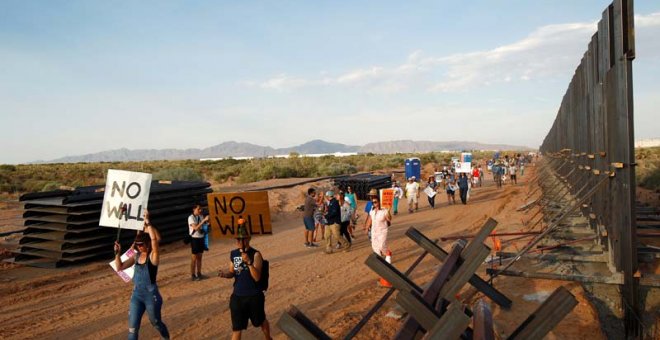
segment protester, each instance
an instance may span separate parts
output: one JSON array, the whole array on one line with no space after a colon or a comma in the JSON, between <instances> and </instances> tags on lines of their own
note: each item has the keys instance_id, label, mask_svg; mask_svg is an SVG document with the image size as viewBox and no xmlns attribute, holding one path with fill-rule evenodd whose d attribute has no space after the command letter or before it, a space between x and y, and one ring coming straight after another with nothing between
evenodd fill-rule
<instances>
[{"instance_id":1,"label":"protester","mask_svg":"<svg viewBox=\"0 0 660 340\"><path fill-rule=\"evenodd\" d=\"M497 188L501 188L502 186L502 179L503 175L502 168L503 167L500 162L500 160L493 165L492 170L493 177L494 181L496 184Z\"/></svg>"},{"instance_id":2,"label":"protester","mask_svg":"<svg viewBox=\"0 0 660 340\"><path fill-rule=\"evenodd\" d=\"M478 169L479 175L479 179L478 183L479 187L482 187L483 180L484 174L481 164L480 166L479 164Z\"/></svg>"},{"instance_id":3,"label":"protester","mask_svg":"<svg viewBox=\"0 0 660 340\"><path fill-rule=\"evenodd\" d=\"M137 340L143 314L146 310L150 321L153 326L160 334L161 338L165 339L169 339L169 332L161 317L161 310L163 301L156 282L159 263L159 248L160 234L156 228L151 225L148 212L145 209L144 222L144 232L138 232L134 244L137 249L135 255L124 262L121 259L121 245L116 241L114 245L115 257L114 262L118 271L127 269L134 265L133 284L134 282L134 288L130 299L128 340L136 339Z\"/></svg>"},{"instance_id":4,"label":"protester","mask_svg":"<svg viewBox=\"0 0 660 340\"><path fill-rule=\"evenodd\" d=\"M505 185L508 178L509 169L509 165L508 161L505 161L500 168L500 172L503 174L502 177L502 181L503 185Z\"/></svg>"},{"instance_id":5,"label":"protester","mask_svg":"<svg viewBox=\"0 0 660 340\"><path fill-rule=\"evenodd\" d=\"M380 207L380 203L378 199L374 197L371 200L373 207L366 220L364 226L365 233L371 231L371 240L372 250L377 254L384 257L389 251L387 244L387 238L389 225L391 222L392 217L388 209L382 208Z\"/></svg>"},{"instance_id":6,"label":"protester","mask_svg":"<svg viewBox=\"0 0 660 340\"><path fill-rule=\"evenodd\" d=\"M351 206L352 212L351 221L349 231L349 232L353 238L354 236L355 222L356 218L357 206L357 197L353 190L351 186L347 186L347 192L345 193L345 197L349 199L349 202Z\"/></svg>"},{"instance_id":7,"label":"protester","mask_svg":"<svg viewBox=\"0 0 660 340\"><path fill-rule=\"evenodd\" d=\"M316 195L316 190L313 188L308 188L307 194L304 205L303 212L303 221L305 228L304 233L305 241L304 245L309 248L312 247L317 247L318 245L313 242L314 236L315 227L314 212L317 210L315 197Z\"/></svg>"},{"instance_id":8,"label":"protester","mask_svg":"<svg viewBox=\"0 0 660 340\"><path fill-rule=\"evenodd\" d=\"M525 164L525 160L523 160L525 159L521 160L519 167L520 167L520 175L522 178L524 174Z\"/></svg>"},{"instance_id":9,"label":"protester","mask_svg":"<svg viewBox=\"0 0 660 340\"><path fill-rule=\"evenodd\" d=\"M324 197L323 192L322 192L317 195L316 204L316 209L314 212L315 230L313 240L313 242L317 242L320 234L321 240L325 240L325 226L327 223L324 216L326 209L326 205Z\"/></svg>"},{"instance_id":10,"label":"protester","mask_svg":"<svg viewBox=\"0 0 660 340\"><path fill-rule=\"evenodd\" d=\"M262 254L257 250L250 246L250 241L251 237L244 226L239 225L237 232L236 243L237 249L232 250L229 257L229 270L219 269L218 276L225 278L234 278L233 292L230 298L229 306L231 315L232 327L232 340L240 340L242 331L247 329L249 319L254 327L261 327L265 339L271 339L269 324L265 314L265 297L263 292L258 283L262 277L263 259Z\"/></svg>"},{"instance_id":11,"label":"protester","mask_svg":"<svg viewBox=\"0 0 660 340\"><path fill-rule=\"evenodd\" d=\"M370 213L373 207L371 199L375 197L378 197L378 193L376 189L372 189L368 192L367 199L368 199L366 204L365 205L364 212L368 214Z\"/></svg>"},{"instance_id":12,"label":"protester","mask_svg":"<svg viewBox=\"0 0 660 340\"><path fill-rule=\"evenodd\" d=\"M473 187L475 187L479 184L480 180L480 173L479 168L475 166L472 170L472 181Z\"/></svg>"},{"instance_id":13,"label":"protester","mask_svg":"<svg viewBox=\"0 0 660 340\"><path fill-rule=\"evenodd\" d=\"M455 197L455 191L458 190L458 186L456 184L454 180L449 180L447 186L446 191L448 200L448 204L456 204Z\"/></svg>"},{"instance_id":14,"label":"protester","mask_svg":"<svg viewBox=\"0 0 660 340\"><path fill-rule=\"evenodd\" d=\"M460 192L460 198L463 205L467 204L467 198L469 187L469 183L468 177L466 173L461 173L458 180L458 185Z\"/></svg>"},{"instance_id":15,"label":"protester","mask_svg":"<svg viewBox=\"0 0 660 340\"><path fill-rule=\"evenodd\" d=\"M330 255L333 251L332 245L338 242L340 243L340 247L347 251L350 247L350 243L340 235L341 213L339 203L335 197L333 191L329 191L325 193L328 200L328 208L325 217L327 224L324 235L325 241L325 252Z\"/></svg>"},{"instance_id":16,"label":"protester","mask_svg":"<svg viewBox=\"0 0 660 340\"><path fill-rule=\"evenodd\" d=\"M428 200L429 204L433 210L435 207L435 197L436 189L438 186L434 176L429 176L428 180L426 184L426 187L431 189L432 191L432 195L427 195Z\"/></svg>"},{"instance_id":17,"label":"protester","mask_svg":"<svg viewBox=\"0 0 660 340\"><path fill-rule=\"evenodd\" d=\"M414 210L418 210L419 187L419 184L415 181L416 177L411 175L408 182L405 187L405 191L408 203L408 209L409 213L413 213L413 203L414 205Z\"/></svg>"},{"instance_id":18,"label":"protester","mask_svg":"<svg viewBox=\"0 0 660 340\"><path fill-rule=\"evenodd\" d=\"M208 216L202 217L202 209L201 205L197 204L193 207L193 213L188 218L188 225L189 227L188 232L191 236L191 254L192 252L190 269L192 281L200 281L203 277L201 272L202 262L202 257L204 250L204 239L205 235L202 229L204 224L208 221Z\"/></svg>"},{"instance_id":19,"label":"protester","mask_svg":"<svg viewBox=\"0 0 660 340\"><path fill-rule=\"evenodd\" d=\"M352 238L349 230L353 213L352 206L351 208L350 200L343 194L341 193L337 195L338 202L341 202L340 212L341 216L340 221L340 235L346 239L350 245L352 243Z\"/></svg>"},{"instance_id":20,"label":"protester","mask_svg":"<svg viewBox=\"0 0 660 340\"><path fill-rule=\"evenodd\" d=\"M404 194L398 182L395 181L392 186L394 190L393 207L393 214L396 215L398 214L398 203L401 198L403 198Z\"/></svg>"},{"instance_id":21,"label":"protester","mask_svg":"<svg viewBox=\"0 0 660 340\"><path fill-rule=\"evenodd\" d=\"M514 163L511 163L508 170L511 181L511 184L517 184L517 173L516 175L517 169Z\"/></svg>"}]
</instances>

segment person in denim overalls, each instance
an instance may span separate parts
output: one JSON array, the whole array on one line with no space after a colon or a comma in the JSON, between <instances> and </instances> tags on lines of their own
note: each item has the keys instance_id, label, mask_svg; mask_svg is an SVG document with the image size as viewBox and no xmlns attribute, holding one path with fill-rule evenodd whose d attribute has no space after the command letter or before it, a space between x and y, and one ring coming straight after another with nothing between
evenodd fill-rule
<instances>
[{"instance_id":1,"label":"person in denim overalls","mask_svg":"<svg viewBox=\"0 0 660 340\"><path fill-rule=\"evenodd\" d=\"M163 339L169 339L169 333L167 328L161 318L161 310L163 299L159 292L156 280L159 262L159 246L160 234L149 222L149 215L145 210L145 232L140 232L137 236L135 242L137 249L136 255L125 262L121 262L121 246L116 241L114 246L115 252L115 263L118 270L123 270L135 265L134 270L134 287L130 302L128 339L138 339L138 335L142 317L146 309L151 323L160 334Z\"/></svg>"}]
</instances>

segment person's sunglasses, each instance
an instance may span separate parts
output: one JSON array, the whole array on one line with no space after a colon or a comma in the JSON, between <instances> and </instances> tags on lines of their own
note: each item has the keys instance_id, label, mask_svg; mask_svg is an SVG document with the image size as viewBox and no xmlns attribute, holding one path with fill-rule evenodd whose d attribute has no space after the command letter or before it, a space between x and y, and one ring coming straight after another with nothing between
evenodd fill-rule
<instances>
[{"instance_id":1,"label":"person's sunglasses","mask_svg":"<svg viewBox=\"0 0 660 340\"><path fill-rule=\"evenodd\" d=\"M371 202L377 204L380 202L375 200L373 201Z\"/></svg>"},{"instance_id":2,"label":"person's sunglasses","mask_svg":"<svg viewBox=\"0 0 660 340\"><path fill-rule=\"evenodd\" d=\"M135 245L139 247L144 246L146 245L143 243L135 243Z\"/></svg>"}]
</instances>

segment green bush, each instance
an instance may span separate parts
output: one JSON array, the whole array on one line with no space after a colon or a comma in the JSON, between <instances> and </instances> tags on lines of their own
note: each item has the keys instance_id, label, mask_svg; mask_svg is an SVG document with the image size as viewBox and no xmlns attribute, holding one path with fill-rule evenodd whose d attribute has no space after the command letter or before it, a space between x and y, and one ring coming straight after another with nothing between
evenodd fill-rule
<instances>
[{"instance_id":1,"label":"green bush","mask_svg":"<svg viewBox=\"0 0 660 340\"><path fill-rule=\"evenodd\" d=\"M653 171L649 172L649 174L640 180L639 185L645 188L653 190L659 190L660 188L660 168L657 168Z\"/></svg>"},{"instance_id":2,"label":"green bush","mask_svg":"<svg viewBox=\"0 0 660 340\"><path fill-rule=\"evenodd\" d=\"M203 180L202 175L198 172L190 168L173 168L169 169L163 169L152 175L155 180L168 180L191 181L199 181Z\"/></svg>"},{"instance_id":3,"label":"green bush","mask_svg":"<svg viewBox=\"0 0 660 340\"><path fill-rule=\"evenodd\" d=\"M59 189L59 188L61 185L60 183L56 182L47 182L43 187L41 191L51 191Z\"/></svg>"},{"instance_id":4,"label":"green bush","mask_svg":"<svg viewBox=\"0 0 660 340\"><path fill-rule=\"evenodd\" d=\"M7 164L1 164L0 167L0 171L4 171L13 172L17 170L16 166Z\"/></svg>"}]
</instances>

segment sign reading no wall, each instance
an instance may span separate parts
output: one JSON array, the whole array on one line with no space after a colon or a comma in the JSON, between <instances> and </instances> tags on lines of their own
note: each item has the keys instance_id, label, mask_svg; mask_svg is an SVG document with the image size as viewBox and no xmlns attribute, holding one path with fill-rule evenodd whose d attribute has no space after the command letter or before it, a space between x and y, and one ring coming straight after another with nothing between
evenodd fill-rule
<instances>
[{"instance_id":1,"label":"sign reading no wall","mask_svg":"<svg viewBox=\"0 0 660 340\"><path fill-rule=\"evenodd\" d=\"M211 229L211 235L214 239L221 238L234 238L237 233L239 218L243 218L246 223L246 228L251 236L272 235L272 227L269 209L268 194L265 190L260 192L224 193L212 193L207 195L209 210L209 218Z\"/></svg>"},{"instance_id":2,"label":"sign reading no wall","mask_svg":"<svg viewBox=\"0 0 660 340\"><path fill-rule=\"evenodd\" d=\"M144 211L147 207L149 197L152 174L109 169L107 177L104 198L101 212L100 225L102 226L126 229L143 230L144 222L143 217ZM124 204L126 207L125 213L122 214L121 208Z\"/></svg>"}]
</instances>

